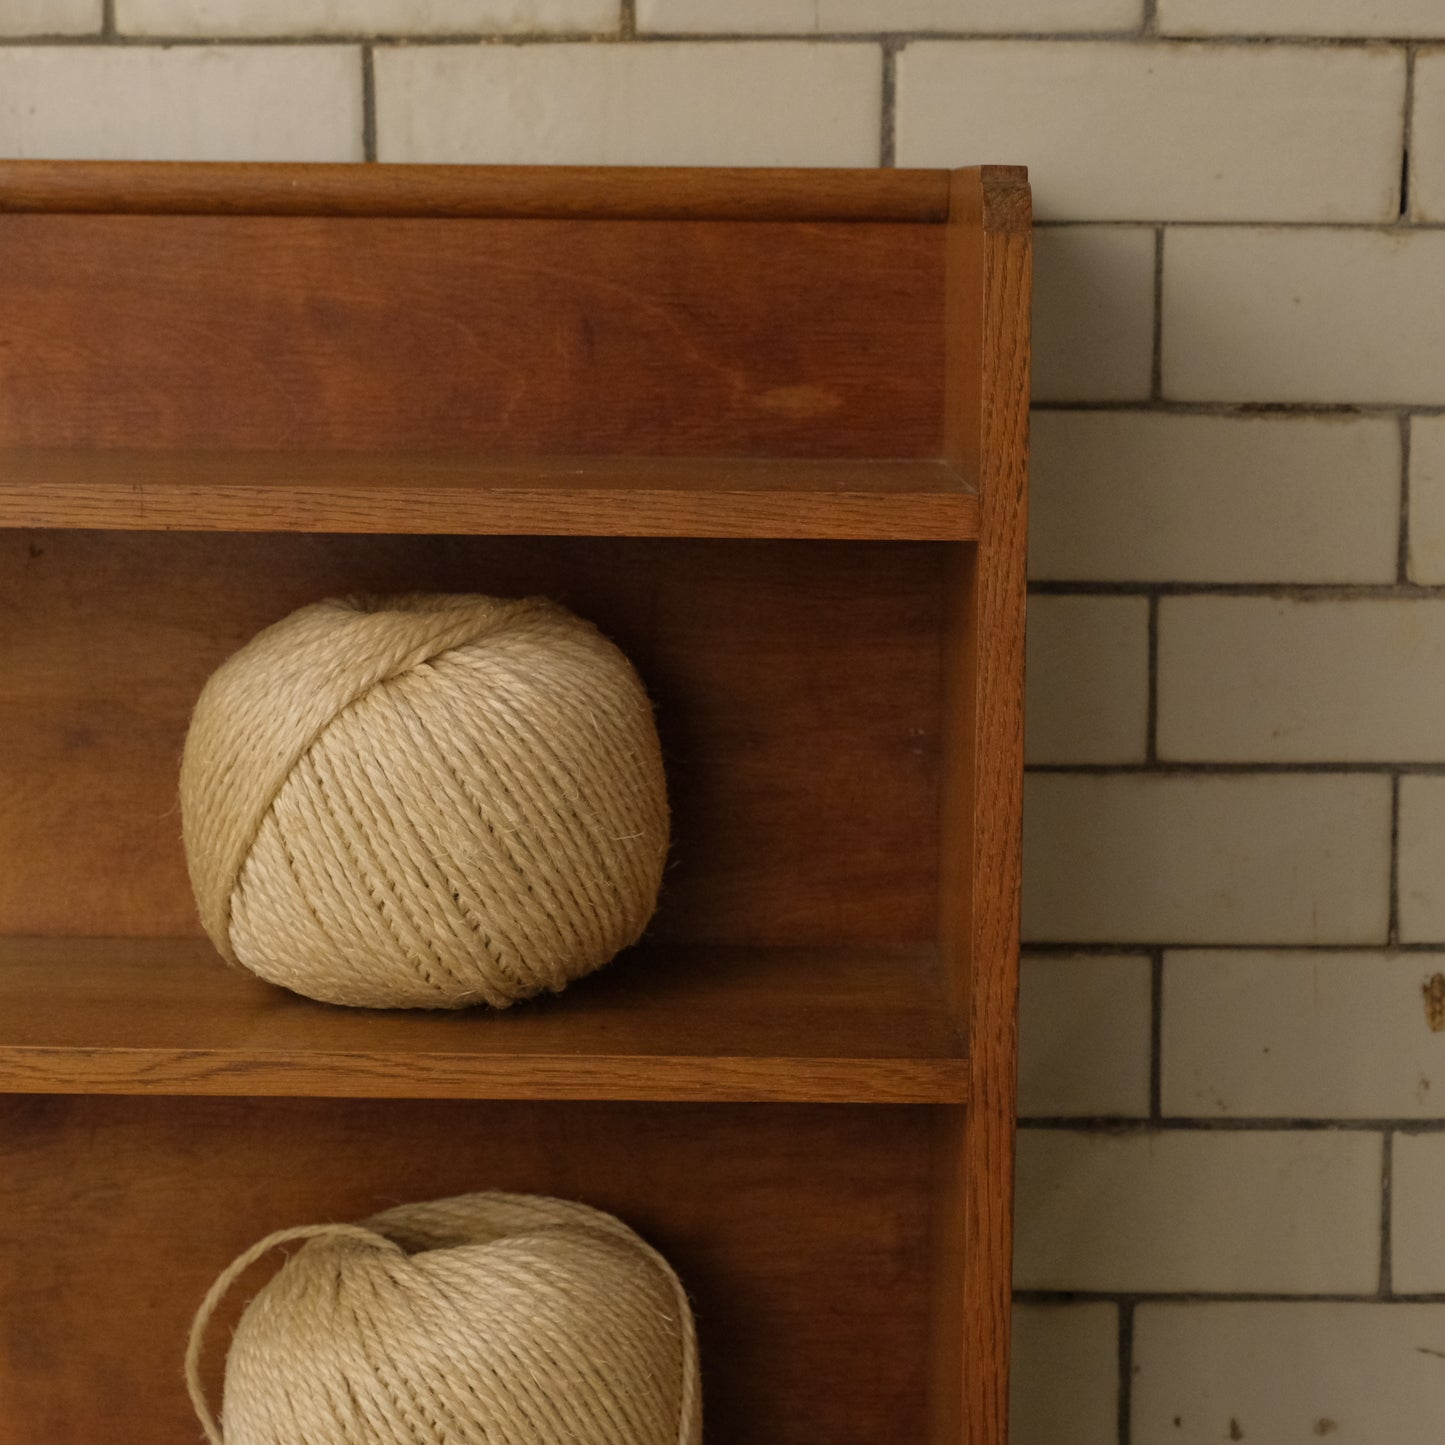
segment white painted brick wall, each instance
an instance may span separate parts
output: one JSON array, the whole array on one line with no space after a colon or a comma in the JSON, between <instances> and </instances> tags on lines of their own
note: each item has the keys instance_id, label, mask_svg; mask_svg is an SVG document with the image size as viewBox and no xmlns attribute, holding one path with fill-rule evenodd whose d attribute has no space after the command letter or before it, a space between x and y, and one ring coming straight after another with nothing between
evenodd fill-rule
<instances>
[{"instance_id":1,"label":"white painted brick wall","mask_svg":"<svg viewBox=\"0 0 1445 1445\"><path fill-rule=\"evenodd\" d=\"M1393 418L1173 415L1154 412L1040 411L1032 420L1030 569L1036 579L1070 582L1227 583L1389 583L1395 579L1398 541L1400 470L1400 428ZM1445 429L1440 429L1442 463L1423 486L1439 496L1438 567L1445 578Z\"/></svg>"},{"instance_id":2,"label":"white painted brick wall","mask_svg":"<svg viewBox=\"0 0 1445 1445\"><path fill-rule=\"evenodd\" d=\"M1026 757L1034 764L1124 763L1144 761L1146 752L1149 655L1149 604L1144 598L1049 596L1034 599L1029 616L1027 671L1028 680Z\"/></svg>"},{"instance_id":3,"label":"white painted brick wall","mask_svg":"<svg viewBox=\"0 0 1445 1445\"><path fill-rule=\"evenodd\" d=\"M1394 1137L1391 1200L1392 1277L1395 1289L1404 1293L1445 1294L1445 1241L1442 1237L1441 1201L1445 1196L1445 1134L1431 1133L1399 1133ZM1445 1341L1439 1346L1445 1354Z\"/></svg>"},{"instance_id":4,"label":"white painted brick wall","mask_svg":"<svg viewBox=\"0 0 1445 1445\"><path fill-rule=\"evenodd\" d=\"M1440 404L1445 387L1445 231L1301 228L1275 229L1179 227L1166 235L1163 281L1163 395L1173 400L1222 402Z\"/></svg>"},{"instance_id":5,"label":"white painted brick wall","mask_svg":"<svg viewBox=\"0 0 1445 1445\"><path fill-rule=\"evenodd\" d=\"M350 161L362 158L362 69L360 51L352 47L261 47L189 46L169 48L0 46L0 156L47 158Z\"/></svg>"},{"instance_id":6,"label":"white painted brick wall","mask_svg":"<svg viewBox=\"0 0 1445 1445\"><path fill-rule=\"evenodd\" d=\"M0 36L71 36L95 34L101 30L103 19L103 0L0 0Z\"/></svg>"},{"instance_id":7,"label":"white painted brick wall","mask_svg":"<svg viewBox=\"0 0 1445 1445\"><path fill-rule=\"evenodd\" d=\"M1150 1131L1115 1135L1030 1127L1019 1132L1015 1283L1023 1289L1149 1292L1252 1292L1298 1294L1373 1291L1379 1274L1381 1141L1374 1133L1335 1131Z\"/></svg>"},{"instance_id":8,"label":"white painted brick wall","mask_svg":"<svg viewBox=\"0 0 1445 1445\"><path fill-rule=\"evenodd\" d=\"M1160 758L1173 761L1270 762L1445 762L1445 600L1335 600L1208 596L1164 598L1159 605L1158 748Z\"/></svg>"},{"instance_id":9,"label":"white painted brick wall","mask_svg":"<svg viewBox=\"0 0 1445 1445\"><path fill-rule=\"evenodd\" d=\"M1021 963L1019 1018L1021 1049L1019 1067L1019 1108L1021 1116L1035 1118L1090 1117L1147 1117L1150 1106L1150 1049L1151 967L1148 956L1079 954L1026 956Z\"/></svg>"},{"instance_id":10,"label":"white painted brick wall","mask_svg":"<svg viewBox=\"0 0 1445 1445\"><path fill-rule=\"evenodd\" d=\"M1445 1107L1445 1032L1434 1032L1428 1022L1421 986L1436 972L1445 971L1445 955L1347 952L1185 951L1167 953L1163 972L1162 1108L1165 1115L1226 1118L1435 1119Z\"/></svg>"},{"instance_id":11,"label":"white painted brick wall","mask_svg":"<svg viewBox=\"0 0 1445 1445\"><path fill-rule=\"evenodd\" d=\"M1445 1306L1434 1304L1264 1303L1143 1304L1134 1315L1133 1439L1143 1444L1212 1445L1234 1439L1267 1443L1330 1441L1346 1445L1438 1445L1445 1404Z\"/></svg>"},{"instance_id":12,"label":"white painted brick wall","mask_svg":"<svg viewBox=\"0 0 1445 1445\"><path fill-rule=\"evenodd\" d=\"M1030 163L1039 219L1137 220L1387 221L1397 214L1399 150L1405 90L1405 59L1396 51L1355 48L1321 51L1283 47L1001 42L911 44L899 57L898 158L905 165L956 165L960 155Z\"/></svg>"},{"instance_id":13,"label":"white painted brick wall","mask_svg":"<svg viewBox=\"0 0 1445 1445\"><path fill-rule=\"evenodd\" d=\"M1021 1305L1014 1312L1013 1339L1015 1364L1010 1401L1010 1442L1018 1445L1117 1445L1118 1310L1111 1304Z\"/></svg>"},{"instance_id":14,"label":"white painted brick wall","mask_svg":"<svg viewBox=\"0 0 1445 1445\"><path fill-rule=\"evenodd\" d=\"M877 162L880 143L881 50L870 44L823 46L784 41L774 43L613 45L465 46L400 48L381 51L376 58L378 150L384 161L506 162L511 163L871 166Z\"/></svg>"},{"instance_id":15,"label":"white painted brick wall","mask_svg":"<svg viewBox=\"0 0 1445 1445\"><path fill-rule=\"evenodd\" d=\"M1035 400L1056 402L1144 400L1150 395L1153 358L1155 241L1152 229L1141 227L1063 227L1040 229L1035 236L1032 390Z\"/></svg>"},{"instance_id":16,"label":"white painted brick wall","mask_svg":"<svg viewBox=\"0 0 1445 1445\"><path fill-rule=\"evenodd\" d=\"M1180 36L1344 36L1417 38L1445 34L1445 8L1436 0L1158 0L1158 25L1162 34Z\"/></svg>"},{"instance_id":17,"label":"white painted brick wall","mask_svg":"<svg viewBox=\"0 0 1445 1445\"><path fill-rule=\"evenodd\" d=\"M1445 416L1423 416L1412 419L1410 426L1409 541L1409 574L1412 581L1429 585L1445 584Z\"/></svg>"},{"instance_id":18,"label":"white painted brick wall","mask_svg":"<svg viewBox=\"0 0 1445 1445\"><path fill-rule=\"evenodd\" d=\"M924 31L980 33L1037 31L1126 31L1139 28L1143 17L1143 0L637 0L637 20L640 32L683 33L825 34L830 33Z\"/></svg>"},{"instance_id":19,"label":"white painted brick wall","mask_svg":"<svg viewBox=\"0 0 1445 1445\"><path fill-rule=\"evenodd\" d=\"M239 0L115 0L117 31L128 36L225 38L339 35L453 35L493 32L500 34L559 32L617 32L621 19L621 0Z\"/></svg>"},{"instance_id":20,"label":"white painted brick wall","mask_svg":"<svg viewBox=\"0 0 1445 1445\"><path fill-rule=\"evenodd\" d=\"M1117 775L1035 773L1026 789L1023 931L1030 942L1255 944L1384 943L1387 929L1391 791L1387 778L1370 776L1178 775L1127 771Z\"/></svg>"},{"instance_id":21,"label":"white painted brick wall","mask_svg":"<svg viewBox=\"0 0 1445 1445\"><path fill-rule=\"evenodd\" d=\"M1445 222L1445 49L1436 48L1422 52L1416 60L1411 155L1412 216L1416 221ZM1444 23L1445 5L1438 10ZM1445 34L1445 22L1439 33Z\"/></svg>"},{"instance_id":22,"label":"white painted brick wall","mask_svg":"<svg viewBox=\"0 0 1445 1445\"><path fill-rule=\"evenodd\" d=\"M1400 780L1398 847L1399 932L1402 941L1412 943L1445 943L1445 776L1406 776Z\"/></svg>"},{"instance_id":23,"label":"white painted brick wall","mask_svg":"<svg viewBox=\"0 0 1445 1445\"><path fill-rule=\"evenodd\" d=\"M1023 963L1021 1101L1026 1116L1072 1127L1023 1129L1019 1200L1021 1286L1082 1292L1068 1305L1032 1297L1018 1310L1015 1445L1114 1445L1121 1371L1133 1398L1128 1445L1332 1440L1337 1445L1434 1445L1445 1410L1445 1306L1398 1301L1413 1291L1445 1292L1436 1214L1445 1179L1444 1034L1428 1029L1422 984L1445 967L1445 709L1439 708L1445 533L1445 0L1156 0L1060 0L141 0L0 0L0 155L858 165L1020 160L1032 165L1038 202L1032 563L1037 580L1031 660L1026 927L1043 948ZM1400 218L1408 73L1412 73L1407 216ZM1270 1292L1342 1295L1341 1302L1229 1301ZM1403 438L1408 452L1407 584L1401 581ZM1200 1299L1154 1304L1151 1294L1180 1289ZM1379 1272L1389 1214L1390 1270Z\"/></svg>"}]
</instances>

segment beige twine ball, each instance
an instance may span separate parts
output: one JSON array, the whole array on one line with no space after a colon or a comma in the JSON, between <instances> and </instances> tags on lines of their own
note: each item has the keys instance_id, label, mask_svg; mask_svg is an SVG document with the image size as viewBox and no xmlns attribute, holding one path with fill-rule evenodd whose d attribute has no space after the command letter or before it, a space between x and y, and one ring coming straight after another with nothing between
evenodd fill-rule
<instances>
[{"instance_id":1,"label":"beige twine ball","mask_svg":"<svg viewBox=\"0 0 1445 1445\"><path fill-rule=\"evenodd\" d=\"M273 1233L237 1259L214 1284L195 1318L185 1365L190 1396L211 1445L693 1445L701 1439L701 1401L694 1325L686 1294L667 1262L617 1219L582 1205L542 1197L484 1193L395 1208L360 1224L306 1227ZM226 1359L222 1421L218 1425L204 1396L198 1370L204 1333L216 1306L243 1271L279 1243L308 1240L245 1308Z\"/></svg>"},{"instance_id":2,"label":"beige twine ball","mask_svg":"<svg viewBox=\"0 0 1445 1445\"><path fill-rule=\"evenodd\" d=\"M668 812L660 750L648 698L625 656L592 626L545 599L501 600L472 594L331 599L302 608L259 634L217 670L199 697L186 741L180 780L182 826L190 875L205 930L223 956L274 983L328 1002L379 1007L504 1006L585 975L637 940L655 909L668 840Z\"/></svg>"}]
</instances>

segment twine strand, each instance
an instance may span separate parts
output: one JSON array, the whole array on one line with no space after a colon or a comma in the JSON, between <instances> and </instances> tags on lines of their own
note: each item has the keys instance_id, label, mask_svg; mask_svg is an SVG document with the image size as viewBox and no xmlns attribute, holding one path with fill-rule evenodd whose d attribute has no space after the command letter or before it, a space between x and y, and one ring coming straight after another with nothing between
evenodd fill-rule
<instances>
[{"instance_id":1,"label":"twine strand","mask_svg":"<svg viewBox=\"0 0 1445 1445\"><path fill-rule=\"evenodd\" d=\"M324 1224L286 1228L271 1233L243 1252L222 1273L210 1288L198 1309L191 1326L185 1358L185 1376L189 1397L210 1445L224 1445L220 1425L207 1400L200 1371L205 1338L212 1316L242 1274L272 1250L288 1242L325 1237L348 1237L362 1240L374 1246L387 1243L371 1230L353 1224Z\"/></svg>"}]
</instances>

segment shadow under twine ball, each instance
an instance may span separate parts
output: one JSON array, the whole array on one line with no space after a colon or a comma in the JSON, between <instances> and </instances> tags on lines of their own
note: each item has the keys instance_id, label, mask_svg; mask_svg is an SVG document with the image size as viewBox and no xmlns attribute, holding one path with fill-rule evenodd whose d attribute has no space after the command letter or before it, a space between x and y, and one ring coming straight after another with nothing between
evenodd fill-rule
<instances>
[{"instance_id":1,"label":"shadow under twine ball","mask_svg":"<svg viewBox=\"0 0 1445 1445\"><path fill-rule=\"evenodd\" d=\"M280 1230L241 1255L218 1279L195 1317L185 1366L191 1398L211 1445L671 1445L697 1445L701 1438L701 1398L693 1317L683 1288L666 1261L618 1219L582 1205L544 1197L484 1193L395 1208L360 1224ZM307 1240L248 1304L235 1331L226 1360L222 1419L218 1425L206 1400L199 1367L206 1327L218 1303L244 1271L280 1243Z\"/></svg>"},{"instance_id":2,"label":"shadow under twine ball","mask_svg":"<svg viewBox=\"0 0 1445 1445\"><path fill-rule=\"evenodd\" d=\"M276 984L327 1002L376 1007L503 1007L594 971L639 937L654 911L668 843L668 810L660 749L648 697L626 657L591 625L549 600L418 594L398 597L332 599L304 607L260 633L216 670L197 701L185 746L180 781L182 827L190 875L205 931L225 958Z\"/></svg>"}]
</instances>

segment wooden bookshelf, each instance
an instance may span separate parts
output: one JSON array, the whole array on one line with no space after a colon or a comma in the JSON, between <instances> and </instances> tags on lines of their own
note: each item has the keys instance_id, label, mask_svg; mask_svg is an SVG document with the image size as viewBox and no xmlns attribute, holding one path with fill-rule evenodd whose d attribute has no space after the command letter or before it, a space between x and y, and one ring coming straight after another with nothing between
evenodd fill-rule
<instances>
[{"instance_id":1,"label":"wooden bookshelf","mask_svg":"<svg viewBox=\"0 0 1445 1445\"><path fill-rule=\"evenodd\" d=\"M185 1445L196 1437L178 1370L187 1321L210 1279L241 1248L271 1229L473 1188L565 1194L617 1212L674 1260L699 1313L708 1437L735 1445L1005 1445L1008 1364L1020 820L1030 224L1024 171L803 171L1 162L0 303L11 340L0 361L0 1158L0 1438L64 1445ZM658 914L641 945L561 994L498 1013L350 1012L294 997L223 965L200 935L181 857L175 776L189 711L209 671L260 627L323 595L423 590L552 595L595 622L634 660L657 706L675 836Z\"/></svg>"}]
</instances>

